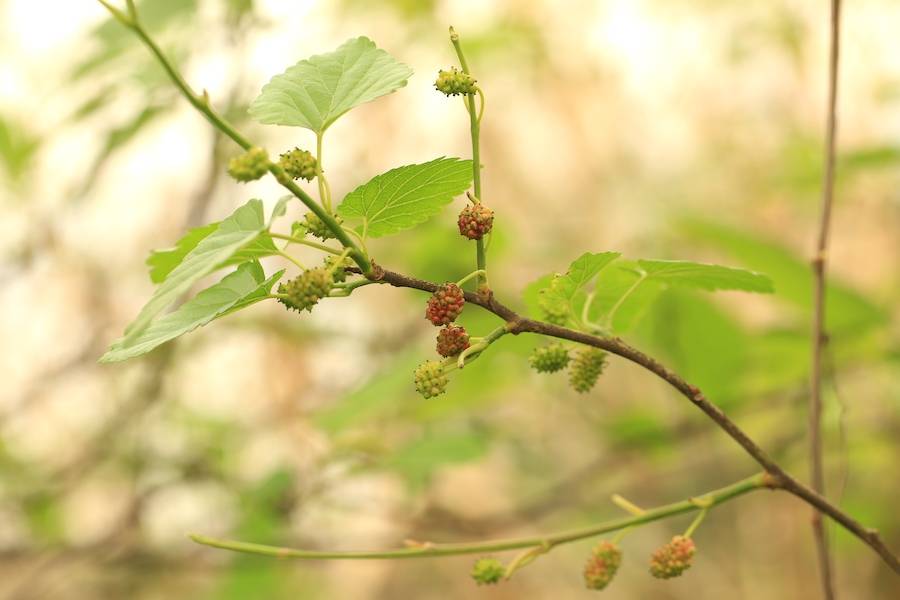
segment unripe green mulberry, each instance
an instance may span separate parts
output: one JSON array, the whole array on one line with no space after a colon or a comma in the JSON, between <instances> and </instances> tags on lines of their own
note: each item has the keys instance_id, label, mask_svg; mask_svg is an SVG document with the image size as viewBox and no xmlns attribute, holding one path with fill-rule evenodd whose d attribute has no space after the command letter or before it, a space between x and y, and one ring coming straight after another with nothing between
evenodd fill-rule
<instances>
[{"instance_id":1,"label":"unripe green mulberry","mask_svg":"<svg viewBox=\"0 0 900 600\"><path fill-rule=\"evenodd\" d=\"M444 357L456 356L469 347L469 336L464 327L460 326L448 325L440 330L437 336L437 342L436 349L439 354Z\"/></svg>"},{"instance_id":2,"label":"unripe green mulberry","mask_svg":"<svg viewBox=\"0 0 900 600\"><path fill-rule=\"evenodd\" d=\"M529 359L530 364L533 369L540 373L551 373L556 372L566 367L570 360L568 351L562 344L554 344L549 346L541 347L535 349Z\"/></svg>"},{"instance_id":3,"label":"unripe green mulberry","mask_svg":"<svg viewBox=\"0 0 900 600\"><path fill-rule=\"evenodd\" d=\"M485 585L496 584L502 579L505 574L505 568L501 562L494 558L481 558L475 562L471 574L472 577L478 585Z\"/></svg>"},{"instance_id":4,"label":"unripe green mulberry","mask_svg":"<svg viewBox=\"0 0 900 600\"><path fill-rule=\"evenodd\" d=\"M440 70L434 85L436 89L448 96L475 93L476 89L476 81L471 75L459 70L455 67L452 67L448 70Z\"/></svg>"},{"instance_id":5,"label":"unripe green mulberry","mask_svg":"<svg viewBox=\"0 0 900 600\"><path fill-rule=\"evenodd\" d=\"M582 393L589 391L595 384L599 376L602 372L605 366L606 360L606 352L592 347L585 347L580 350L572 361L569 366L569 378L571 387L577 392Z\"/></svg>"},{"instance_id":6,"label":"unripe green mulberry","mask_svg":"<svg viewBox=\"0 0 900 600\"><path fill-rule=\"evenodd\" d=\"M429 360L419 365L416 369L414 375L414 379L416 390L426 399L440 395L444 393L449 380L443 369L441 362Z\"/></svg>"},{"instance_id":7,"label":"unripe green mulberry","mask_svg":"<svg viewBox=\"0 0 900 600\"><path fill-rule=\"evenodd\" d=\"M304 225L306 226L308 233L324 241L335 238L334 234L330 228L313 212L307 212L304 217ZM336 215L332 215L339 225L343 222L341 218Z\"/></svg>"},{"instance_id":8,"label":"unripe green mulberry","mask_svg":"<svg viewBox=\"0 0 900 600\"><path fill-rule=\"evenodd\" d=\"M667 579L679 576L691 566L691 562L696 550L692 539L676 534L669 543L657 549L651 557L650 566L650 573L656 578Z\"/></svg>"},{"instance_id":9,"label":"unripe green mulberry","mask_svg":"<svg viewBox=\"0 0 900 600\"><path fill-rule=\"evenodd\" d=\"M609 584L615 575L621 563L622 555L621 551L614 543L604 540L595 546L584 568L584 579L586 587L593 590L602 590Z\"/></svg>"},{"instance_id":10,"label":"unripe green mulberry","mask_svg":"<svg viewBox=\"0 0 900 600\"><path fill-rule=\"evenodd\" d=\"M333 286L333 280L327 269L323 268L308 269L295 278L285 283L279 284L278 293L284 296L279 298L280 302L290 309L300 311L304 310L311 311L312 307L322 298L327 297Z\"/></svg>"},{"instance_id":11,"label":"unripe green mulberry","mask_svg":"<svg viewBox=\"0 0 900 600\"><path fill-rule=\"evenodd\" d=\"M316 175L316 159L311 152L297 148L280 155L278 165L293 179L304 179L310 182Z\"/></svg>"},{"instance_id":12,"label":"unripe green mulberry","mask_svg":"<svg viewBox=\"0 0 900 600\"><path fill-rule=\"evenodd\" d=\"M267 153L263 148L253 147L241 155L230 159L228 167L228 173L236 180L242 182L249 182L260 178L266 174L270 165Z\"/></svg>"},{"instance_id":13,"label":"unripe green mulberry","mask_svg":"<svg viewBox=\"0 0 900 600\"><path fill-rule=\"evenodd\" d=\"M562 308L563 309L542 307L542 316L544 321L559 326L565 326L568 321L568 309Z\"/></svg>"},{"instance_id":14,"label":"unripe green mulberry","mask_svg":"<svg viewBox=\"0 0 900 600\"><path fill-rule=\"evenodd\" d=\"M492 230L494 215L493 210L485 206L481 202L468 205L460 212L458 219L458 228L461 235L472 240L477 240L481 239Z\"/></svg>"},{"instance_id":15,"label":"unripe green mulberry","mask_svg":"<svg viewBox=\"0 0 900 600\"><path fill-rule=\"evenodd\" d=\"M324 268L332 272L332 280L336 283L342 283L346 281L347 275L345 268L345 259L339 262L339 257L335 256L327 256L324 260Z\"/></svg>"}]
</instances>

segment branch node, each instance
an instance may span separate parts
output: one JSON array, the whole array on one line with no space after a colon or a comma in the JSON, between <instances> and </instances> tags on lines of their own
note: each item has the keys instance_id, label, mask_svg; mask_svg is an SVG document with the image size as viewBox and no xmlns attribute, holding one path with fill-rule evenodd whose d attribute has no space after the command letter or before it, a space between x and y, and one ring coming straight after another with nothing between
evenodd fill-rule
<instances>
[{"instance_id":1,"label":"branch node","mask_svg":"<svg viewBox=\"0 0 900 600\"><path fill-rule=\"evenodd\" d=\"M704 496L700 497L689 497L688 500L690 503L699 508L705 509L711 507L714 503L714 499L708 496Z\"/></svg>"},{"instance_id":2,"label":"branch node","mask_svg":"<svg viewBox=\"0 0 900 600\"><path fill-rule=\"evenodd\" d=\"M376 261L371 261L372 268L370 273L365 275L370 281L377 282L382 281L385 275L385 270L379 265L374 262Z\"/></svg>"},{"instance_id":3,"label":"branch node","mask_svg":"<svg viewBox=\"0 0 900 600\"><path fill-rule=\"evenodd\" d=\"M778 476L767 471L763 473L762 478L762 483L766 488L774 490L782 487L782 481Z\"/></svg>"}]
</instances>

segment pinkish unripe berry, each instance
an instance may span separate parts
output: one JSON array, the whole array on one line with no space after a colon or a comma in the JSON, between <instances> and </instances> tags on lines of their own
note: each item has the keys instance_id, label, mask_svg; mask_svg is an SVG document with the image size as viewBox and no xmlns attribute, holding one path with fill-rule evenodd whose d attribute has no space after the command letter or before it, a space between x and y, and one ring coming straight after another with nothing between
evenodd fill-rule
<instances>
[{"instance_id":1,"label":"pinkish unripe berry","mask_svg":"<svg viewBox=\"0 0 900 600\"><path fill-rule=\"evenodd\" d=\"M669 543L657 549L651 557L650 566L650 573L656 578L667 579L679 576L691 566L691 562L696 550L692 539L676 534Z\"/></svg>"},{"instance_id":2,"label":"pinkish unripe berry","mask_svg":"<svg viewBox=\"0 0 900 600\"><path fill-rule=\"evenodd\" d=\"M493 211L479 202L474 204L468 205L460 212L458 219L458 226L460 234L468 239L477 240L481 239L492 230L494 215Z\"/></svg>"},{"instance_id":3,"label":"pinkish unripe berry","mask_svg":"<svg viewBox=\"0 0 900 600\"><path fill-rule=\"evenodd\" d=\"M425 315L428 320L436 326L442 326L451 323L458 317L462 310L465 303L464 293L462 289L454 283L448 282L440 286L434 293L428 301Z\"/></svg>"},{"instance_id":4,"label":"pinkish unripe berry","mask_svg":"<svg viewBox=\"0 0 900 600\"><path fill-rule=\"evenodd\" d=\"M469 347L469 336L464 327L461 326L447 325L438 332L436 349L439 355L445 357L449 357L457 355Z\"/></svg>"},{"instance_id":5,"label":"pinkish unripe berry","mask_svg":"<svg viewBox=\"0 0 900 600\"><path fill-rule=\"evenodd\" d=\"M584 568L584 579L586 587L593 590L602 590L609 584L615 575L621 563L622 555L621 550L614 543L604 540L595 546Z\"/></svg>"}]
</instances>

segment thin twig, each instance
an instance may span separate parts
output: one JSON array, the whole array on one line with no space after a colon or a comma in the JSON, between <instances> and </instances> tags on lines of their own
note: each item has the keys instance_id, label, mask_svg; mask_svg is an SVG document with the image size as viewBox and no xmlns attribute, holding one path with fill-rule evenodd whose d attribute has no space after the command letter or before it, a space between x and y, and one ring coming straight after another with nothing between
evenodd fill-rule
<instances>
[{"instance_id":1,"label":"thin twig","mask_svg":"<svg viewBox=\"0 0 900 600\"><path fill-rule=\"evenodd\" d=\"M840 39L841 0L830 0L830 48L828 72L828 102L826 122L825 161L818 239L812 266L814 277L814 306L812 340L812 361L809 404L809 435L810 475L812 488L817 494L824 495L825 489L821 426L822 404L821 390L822 382L822 357L827 338L825 327L825 291L827 286L826 271L827 252L834 190L835 153L837 122L836 112ZM833 569L827 536L821 513L816 510L813 515L812 524L817 553L823 596L828 600L834 600Z\"/></svg>"},{"instance_id":2,"label":"thin twig","mask_svg":"<svg viewBox=\"0 0 900 600\"><path fill-rule=\"evenodd\" d=\"M694 511L705 510L752 491L771 487L771 479L765 474L759 474L702 495L710 500L707 507L700 507L694 500L690 499L646 510L642 514L608 521L584 528L536 537L457 543L423 543L404 548L382 551L325 551L303 550L212 538L199 535L190 535L191 540L204 545L241 552L285 558L308 559L387 559L420 558L507 551L528 548L546 548L568 543Z\"/></svg>"},{"instance_id":3,"label":"thin twig","mask_svg":"<svg viewBox=\"0 0 900 600\"><path fill-rule=\"evenodd\" d=\"M481 99L481 110L476 113L475 102L475 94L471 93L466 94L464 101L470 120L470 134L472 150L473 182L474 194L481 202L482 196L480 147L480 124L484 106L484 92L478 87L478 94ZM478 286L488 285L488 278L486 270L486 251L484 239L479 237L476 241L476 269L482 273L478 276ZM450 28L450 39L458 58L462 71L468 75L472 75L459 40L459 36L452 26Z\"/></svg>"}]
</instances>

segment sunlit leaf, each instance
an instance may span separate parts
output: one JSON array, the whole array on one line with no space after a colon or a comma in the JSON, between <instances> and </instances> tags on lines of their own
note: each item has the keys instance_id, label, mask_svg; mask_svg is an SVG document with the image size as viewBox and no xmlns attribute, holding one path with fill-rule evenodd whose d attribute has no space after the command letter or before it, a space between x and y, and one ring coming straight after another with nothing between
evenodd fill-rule
<instances>
[{"instance_id":1,"label":"sunlit leaf","mask_svg":"<svg viewBox=\"0 0 900 600\"><path fill-rule=\"evenodd\" d=\"M637 261L639 266L646 274L647 278L673 285L696 288L709 291L722 290L736 290L765 293L770 293L774 292L771 280L765 275L751 271L729 267L685 261L659 260L642 260Z\"/></svg>"},{"instance_id":2,"label":"sunlit leaf","mask_svg":"<svg viewBox=\"0 0 900 600\"><path fill-rule=\"evenodd\" d=\"M610 252L594 253L586 252L570 264L569 268L565 274L554 276L549 286L540 291L539 304L541 308L550 313L561 313L570 311L577 294L605 267L621 255L617 252Z\"/></svg>"},{"instance_id":3,"label":"sunlit leaf","mask_svg":"<svg viewBox=\"0 0 900 600\"><path fill-rule=\"evenodd\" d=\"M711 398L718 403L732 402L747 397L741 393L744 378L751 367L747 362L749 340L747 334L734 318L711 301L695 292L674 288L665 291L654 304L639 332L653 344L655 352L663 356L680 375L698 386Z\"/></svg>"},{"instance_id":4,"label":"sunlit leaf","mask_svg":"<svg viewBox=\"0 0 900 600\"><path fill-rule=\"evenodd\" d=\"M691 220L681 224L681 228L694 244L706 244L727 252L747 267L763 272L770 276L777 291L776 298L787 301L807 314L812 311L812 274L808 260L797 256L793 251L762 236L732 227L707 221ZM842 284L831 274L829 278L826 296L826 326L833 333L841 331L859 334L882 322L887 318L884 311L861 294Z\"/></svg>"},{"instance_id":5,"label":"sunlit leaf","mask_svg":"<svg viewBox=\"0 0 900 600\"><path fill-rule=\"evenodd\" d=\"M150 269L149 273L151 280L155 283L161 283L168 275L184 258L190 252L205 238L218 228L219 223L216 222L194 228L188 231L182 238L178 240L173 248L152 251L146 262Z\"/></svg>"},{"instance_id":6,"label":"sunlit leaf","mask_svg":"<svg viewBox=\"0 0 900 600\"><path fill-rule=\"evenodd\" d=\"M355 107L404 87L413 70L378 48L369 38L359 37L346 42L333 52L314 56L299 62L271 80L250 106L249 114L260 123L304 127L322 134L338 117Z\"/></svg>"},{"instance_id":7,"label":"sunlit leaf","mask_svg":"<svg viewBox=\"0 0 900 600\"><path fill-rule=\"evenodd\" d=\"M284 271L280 271L266 280L261 266L256 262L248 262L239 266L237 270L228 275L219 282L197 294L197 296L181 305L178 309L154 321L136 336L128 336L112 344L111 348L101 357L100 362L114 362L129 359L149 352L160 345L202 326L223 315L230 312L238 305L242 308L264 299L276 281L283 275Z\"/></svg>"},{"instance_id":8,"label":"sunlit leaf","mask_svg":"<svg viewBox=\"0 0 900 600\"><path fill-rule=\"evenodd\" d=\"M653 281L648 281L634 261L618 261L605 269L599 274L594 291L595 294L589 314L591 319L598 321L613 332L622 333L631 330L648 311L664 286Z\"/></svg>"},{"instance_id":9,"label":"sunlit leaf","mask_svg":"<svg viewBox=\"0 0 900 600\"><path fill-rule=\"evenodd\" d=\"M139 337L155 316L171 304L178 296L187 291L197 281L217 269L245 245L253 240L266 226L263 214L263 206L261 200L251 200L219 224L215 231L203 238L168 275L156 289L153 295L127 330L123 344L130 345Z\"/></svg>"},{"instance_id":10,"label":"sunlit leaf","mask_svg":"<svg viewBox=\"0 0 900 600\"><path fill-rule=\"evenodd\" d=\"M440 212L443 207L469 187L473 176L471 161L444 157L425 163L399 167L377 176L348 194L338 208L338 213L347 220L362 219L360 230L367 237L378 237L399 232L419 224Z\"/></svg>"},{"instance_id":11,"label":"sunlit leaf","mask_svg":"<svg viewBox=\"0 0 900 600\"><path fill-rule=\"evenodd\" d=\"M180 239L173 248L152 251L145 263L150 267L150 279L155 283L161 283L175 267L183 260L185 256L199 244L201 240L208 236L219 227L219 223L215 222L191 229ZM221 267L236 265L276 254L278 250L268 232L263 232L254 239L232 255ZM286 213L286 205L291 197L281 197L273 208L268 225L270 226L274 220Z\"/></svg>"}]
</instances>

